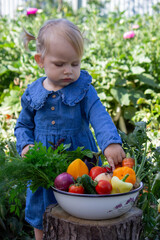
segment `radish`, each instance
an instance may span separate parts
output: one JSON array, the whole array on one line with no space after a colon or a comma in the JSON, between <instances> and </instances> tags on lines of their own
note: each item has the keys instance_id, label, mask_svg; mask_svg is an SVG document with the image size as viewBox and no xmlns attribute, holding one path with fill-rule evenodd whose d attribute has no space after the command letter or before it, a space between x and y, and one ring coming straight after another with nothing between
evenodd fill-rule
<instances>
[{"instance_id":1,"label":"radish","mask_svg":"<svg viewBox=\"0 0 160 240\"><path fill-rule=\"evenodd\" d=\"M109 175L106 171L106 173L102 173L98 175L97 176L94 180L98 182L101 180L105 180L111 182L111 178L110 173Z\"/></svg>"}]
</instances>

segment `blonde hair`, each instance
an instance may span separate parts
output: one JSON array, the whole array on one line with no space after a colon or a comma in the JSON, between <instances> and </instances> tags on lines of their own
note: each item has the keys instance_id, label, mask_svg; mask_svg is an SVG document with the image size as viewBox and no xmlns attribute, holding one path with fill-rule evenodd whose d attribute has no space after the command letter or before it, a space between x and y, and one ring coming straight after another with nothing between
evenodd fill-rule
<instances>
[{"instance_id":1,"label":"blonde hair","mask_svg":"<svg viewBox=\"0 0 160 240\"><path fill-rule=\"evenodd\" d=\"M52 19L45 22L44 25L40 28L37 39L31 34L24 29L23 38L24 45L27 50L28 46L28 42L32 40L36 40L36 47L37 53L41 53L42 59L46 55L49 50L49 48L50 44L53 39L54 34L57 35L64 37L73 47L78 55L78 56L82 57L83 56L84 44L84 40L82 34L79 29L78 27L68 20L64 19Z\"/></svg>"}]
</instances>

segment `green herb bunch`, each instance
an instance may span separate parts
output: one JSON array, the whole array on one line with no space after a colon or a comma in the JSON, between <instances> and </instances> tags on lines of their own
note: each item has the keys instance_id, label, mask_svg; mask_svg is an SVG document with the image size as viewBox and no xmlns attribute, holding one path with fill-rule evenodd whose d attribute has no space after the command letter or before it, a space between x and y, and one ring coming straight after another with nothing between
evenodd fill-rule
<instances>
[{"instance_id":1,"label":"green herb bunch","mask_svg":"<svg viewBox=\"0 0 160 240\"><path fill-rule=\"evenodd\" d=\"M17 153L14 157L10 156L6 156L5 159L1 165L0 172L0 182L6 179L10 186L22 187L22 186L26 187L30 184L30 188L34 193L39 187L43 187L47 189L52 186L53 186L56 176L63 172L66 172L68 166L74 159L78 158L82 158L85 156L92 157L93 153L89 150L84 150L84 147L79 147L74 151L68 151L70 147L70 144L60 144L56 149L51 146L47 149L42 143L36 143L27 153L24 158L20 157ZM4 153L3 158L4 160Z\"/></svg>"}]
</instances>

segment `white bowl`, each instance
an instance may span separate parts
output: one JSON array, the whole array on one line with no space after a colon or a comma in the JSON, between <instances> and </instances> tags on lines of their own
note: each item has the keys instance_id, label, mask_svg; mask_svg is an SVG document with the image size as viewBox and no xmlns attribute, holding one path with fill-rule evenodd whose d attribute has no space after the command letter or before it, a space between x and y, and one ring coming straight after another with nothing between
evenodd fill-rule
<instances>
[{"instance_id":1,"label":"white bowl","mask_svg":"<svg viewBox=\"0 0 160 240\"><path fill-rule=\"evenodd\" d=\"M141 182L139 187L138 188L126 193L116 194L107 194L103 195L95 194L76 194L63 191L60 190L53 187L52 188L56 199L61 208L67 212L71 215L79 218L86 219L98 220L103 219L109 219L118 217L129 211L132 207L139 194L139 192L143 187L143 183Z\"/></svg>"}]
</instances>

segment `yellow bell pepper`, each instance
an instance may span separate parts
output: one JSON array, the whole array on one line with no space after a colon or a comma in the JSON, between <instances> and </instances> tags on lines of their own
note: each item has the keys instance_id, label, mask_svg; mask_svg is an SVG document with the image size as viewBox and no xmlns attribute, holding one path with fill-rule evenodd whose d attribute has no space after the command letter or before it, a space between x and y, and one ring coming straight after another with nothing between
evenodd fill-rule
<instances>
[{"instance_id":1,"label":"yellow bell pepper","mask_svg":"<svg viewBox=\"0 0 160 240\"><path fill-rule=\"evenodd\" d=\"M86 164L80 159L75 159L75 160L71 162L67 169L67 173L69 173L75 180L79 177L80 177L85 174L89 175L87 174L89 174L89 170Z\"/></svg>"},{"instance_id":2,"label":"yellow bell pepper","mask_svg":"<svg viewBox=\"0 0 160 240\"><path fill-rule=\"evenodd\" d=\"M124 178L121 180L117 177L116 176L112 177L111 182L112 187L112 191L111 194L118 193L123 193L128 192L132 189L133 185L132 183L125 182L125 181L129 175L130 174L126 174Z\"/></svg>"}]
</instances>

